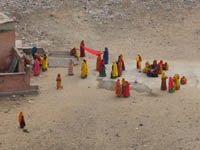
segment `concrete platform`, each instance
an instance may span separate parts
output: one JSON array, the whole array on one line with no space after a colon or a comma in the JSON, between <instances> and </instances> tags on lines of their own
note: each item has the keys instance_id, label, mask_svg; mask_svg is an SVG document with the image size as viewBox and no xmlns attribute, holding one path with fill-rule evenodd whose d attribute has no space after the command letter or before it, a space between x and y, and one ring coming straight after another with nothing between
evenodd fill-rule
<instances>
[{"instance_id":1,"label":"concrete platform","mask_svg":"<svg viewBox=\"0 0 200 150\"><path fill-rule=\"evenodd\" d=\"M48 55L49 57L48 59L49 67L67 67L70 60L71 58L76 66L77 64L78 66L79 62L75 57L71 56L69 52L67 51L50 51Z\"/></svg>"},{"instance_id":2,"label":"concrete platform","mask_svg":"<svg viewBox=\"0 0 200 150\"><path fill-rule=\"evenodd\" d=\"M160 89L161 83L161 76L157 77L159 78L155 78L147 77L145 73L140 73L136 68L136 63L126 62L125 63L126 67L126 71L124 71L122 77L118 78L121 80L123 77L131 83L131 89L135 90L139 92L146 92L151 94L155 91ZM188 81L189 82L185 85L181 85L181 88L200 88L200 82L199 84L200 78L200 64L179 63L177 63L179 62L168 62L169 64L169 71L165 72L168 77L172 76L173 77L175 73L177 73L182 77L183 75L187 77ZM99 82L99 86L100 88L104 88L110 90L114 90L115 88L115 84L117 79L111 79L110 77L112 65L107 65L106 67L107 77L104 78L98 77L97 78ZM167 86L168 84L168 79L167 81ZM144 63L142 66L144 67ZM148 61L151 62L153 61Z\"/></svg>"}]
</instances>

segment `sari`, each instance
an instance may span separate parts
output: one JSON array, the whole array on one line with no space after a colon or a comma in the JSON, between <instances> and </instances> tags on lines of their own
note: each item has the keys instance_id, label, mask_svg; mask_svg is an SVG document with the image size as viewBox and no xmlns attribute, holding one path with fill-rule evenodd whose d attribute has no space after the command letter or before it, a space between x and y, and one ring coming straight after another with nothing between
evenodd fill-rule
<instances>
[{"instance_id":1,"label":"sari","mask_svg":"<svg viewBox=\"0 0 200 150\"><path fill-rule=\"evenodd\" d=\"M72 58L69 62L68 67L68 75L70 76L74 75L73 70L73 63Z\"/></svg>"},{"instance_id":2,"label":"sari","mask_svg":"<svg viewBox=\"0 0 200 150\"><path fill-rule=\"evenodd\" d=\"M100 73L101 64L101 60L102 61L101 55L98 55L96 63L96 71L97 69Z\"/></svg>"},{"instance_id":3,"label":"sari","mask_svg":"<svg viewBox=\"0 0 200 150\"><path fill-rule=\"evenodd\" d=\"M47 71L48 65L48 56L45 54L43 57L42 65L42 69L43 71Z\"/></svg>"},{"instance_id":4,"label":"sari","mask_svg":"<svg viewBox=\"0 0 200 150\"><path fill-rule=\"evenodd\" d=\"M18 119L20 127L20 128L24 128L26 124L25 123L23 112L20 112Z\"/></svg>"},{"instance_id":5,"label":"sari","mask_svg":"<svg viewBox=\"0 0 200 150\"><path fill-rule=\"evenodd\" d=\"M33 47L32 50L32 56L35 60L36 58L35 54L37 51L37 47Z\"/></svg>"},{"instance_id":6,"label":"sari","mask_svg":"<svg viewBox=\"0 0 200 150\"><path fill-rule=\"evenodd\" d=\"M102 77L106 77L106 68L103 62L103 59L102 61L102 65L101 70L99 76Z\"/></svg>"},{"instance_id":7,"label":"sari","mask_svg":"<svg viewBox=\"0 0 200 150\"><path fill-rule=\"evenodd\" d=\"M81 78L85 79L86 77L87 79L88 70L88 66L86 61L83 61L81 71Z\"/></svg>"},{"instance_id":8,"label":"sari","mask_svg":"<svg viewBox=\"0 0 200 150\"><path fill-rule=\"evenodd\" d=\"M117 78L118 76L118 70L116 62L113 62L112 70L111 74L111 78Z\"/></svg>"},{"instance_id":9,"label":"sari","mask_svg":"<svg viewBox=\"0 0 200 150\"><path fill-rule=\"evenodd\" d=\"M130 84L127 80L125 83L124 93L124 97L129 97L130 95Z\"/></svg>"},{"instance_id":10,"label":"sari","mask_svg":"<svg viewBox=\"0 0 200 150\"><path fill-rule=\"evenodd\" d=\"M120 79L118 79L116 83L115 92L118 97L120 97L122 94L122 88L120 83Z\"/></svg>"},{"instance_id":11,"label":"sari","mask_svg":"<svg viewBox=\"0 0 200 150\"><path fill-rule=\"evenodd\" d=\"M34 69L34 75L37 76L40 74L40 64L38 59L35 60Z\"/></svg>"},{"instance_id":12,"label":"sari","mask_svg":"<svg viewBox=\"0 0 200 150\"><path fill-rule=\"evenodd\" d=\"M141 69L141 66L142 58L140 54L138 54L136 58L137 65L137 69Z\"/></svg>"},{"instance_id":13,"label":"sari","mask_svg":"<svg viewBox=\"0 0 200 150\"><path fill-rule=\"evenodd\" d=\"M85 48L84 50L85 44L83 40L80 45L80 57L85 57Z\"/></svg>"},{"instance_id":14,"label":"sari","mask_svg":"<svg viewBox=\"0 0 200 150\"><path fill-rule=\"evenodd\" d=\"M122 69L124 72L125 68L125 64L124 59L122 54L120 54L119 58L120 59L118 60L122 62Z\"/></svg>"},{"instance_id":15,"label":"sari","mask_svg":"<svg viewBox=\"0 0 200 150\"><path fill-rule=\"evenodd\" d=\"M122 62L120 61L118 61L118 66L117 64L118 68L118 76L119 78L122 74Z\"/></svg>"},{"instance_id":16,"label":"sari","mask_svg":"<svg viewBox=\"0 0 200 150\"><path fill-rule=\"evenodd\" d=\"M175 89L178 90L180 89L180 79L179 74L175 74L174 77Z\"/></svg>"},{"instance_id":17,"label":"sari","mask_svg":"<svg viewBox=\"0 0 200 150\"><path fill-rule=\"evenodd\" d=\"M109 60L109 56L108 49L106 46L103 56L104 64L108 64Z\"/></svg>"},{"instance_id":18,"label":"sari","mask_svg":"<svg viewBox=\"0 0 200 150\"><path fill-rule=\"evenodd\" d=\"M167 82L166 84L167 77L165 73L163 71L161 78L161 90L167 90Z\"/></svg>"},{"instance_id":19,"label":"sari","mask_svg":"<svg viewBox=\"0 0 200 150\"><path fill-rule=\"evenodd\" d=\"M142 71L143 73L147 73L148 69L150 69L150 65L148 61L145 63L145 67Z\"/></svg>"},{"instance_id":20,"label":"sari","mask_svg":"<svg viewBox=\"0 0 200 150\"><path fill-rule=\"evenodd\" d=\"M125 86L126 81L123 77L122 79L122 93L124 96Z\"/></svg>"},{"instance_id":21,"label":"sari","mask_svg":"<svg viewBox=\"0 0 200 150\"><path fill-rule=\"evenodd\" d=\"M58 74L56 79L57 83L57 89L59 89L63 88L62 83L61 75L59 74Z\"/></svg>"},{"instance_id":22,"label":"sari","mask_svg":"<svg viewBox=\"0 0 200 150\"><path fill-rule=\"evenodd\" d=\"M174 79L171 77L169 77L169 84L168 89L169 93L174 93L175 92Z\"/></svg>"},{"instance_id":23,"label":"sari","mask_svg":"<svg viewBox=\"0 0 200 150\"><path fill-rule=\"evenodd\" d=\"M181 84L183 85L187 83L187 79L184 75L181 79Z\"/></svg>"}]
</instances>

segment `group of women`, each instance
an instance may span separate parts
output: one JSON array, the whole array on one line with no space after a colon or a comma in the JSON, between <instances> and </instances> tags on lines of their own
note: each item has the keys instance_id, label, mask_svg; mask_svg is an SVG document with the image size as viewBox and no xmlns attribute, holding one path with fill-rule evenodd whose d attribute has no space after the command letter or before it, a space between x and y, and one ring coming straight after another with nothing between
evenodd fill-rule
<instances>
[{"instance_id":1,"label":"group of women","mask_svg":"<svg viewBox=\"0 0 200 150\"><path fill-rule=\"evenodd\" d=\"M180 88L180 84L184 85L185 84L187 83L187 79L184 75L181 79L181 82L180 80L180 76L179 74L175 74L173 77L169 77L168 86L168 91L169 93L173 93L176 91L174 90L179 90ZM167 85L166 81L168 77L167 77L165 73L163 71L161 78L161 90L167 90Z\"/></svg>"},{"instance_id":2,"label":"group of women","mask_svg":"<svg viewBox=\"0 0 200 150\"><path fill-rule=\"evenodd\" d=\"M156 59L155 61L154 59L153 64L149 65L151 64L147 61L145 64L145 66L143 70L142 71L142 72L147 74L148 77L159 77L159 74L162 74L164 69L166 71L170 70L169 69L169 66L167 62L166 61L163 65L163 60L160 60L160 61L158 64Z\"/></svg>"},{"instance_id":3,"label":"group of women","mask_svg":"<svg viewBox=\"0 0 200 150\"><path fill-rule=\"evenodd\" d=\"M125 64L124 59L122 54L120 54L119 58L118 56L118 61L114 62L113 62L111 74L111 78L114 79L122 76L123 71L125 71Z\"/></svg>"},{"instance_id":4,"label":"group of women","mask_svg":"<svg viewBox=\"0 0 200 150\"><path fill-rule=\"evenodd\" d=\"M129 97L130 95L130 83L123 78L122 81L122 83L120 83L120 79L117 80L115 88L115 92L118 97L122 97L121 96L125 97Z\"/></svg>"},{"instance_id":5,"label":"group of women","mask_svg":"<svg viewBox=\"0 0 200 150\"><path fill-rule=\"evenodd\" d=\"M33 47L32 50L33 62L34 60L33 64L34 62L34 75L37 76L40 74L40 71L42 67L42 71L47 71L48 67L48 55L46 54L42 55L44 56L42 57L38 54L37 49L36 47Z\"/></svg>"},{"instance_id":6,"label":"group of women","mask_svg":"<svg viewBox=\"0 0 200 150\"><path fill-rule=\"evenodd\" d=\"M158 64L156 59L155 61L154 59L153 64L149 65L151 64L147 61L143 70L142 71L142 72L147 74L148 77L158 77L160 73L161 75L161 90L167 90L167 81L168 77L166 75L163 71L167 71L169 70L169 66L167 62L163 63L163 60L160 60L160 61ZM168 87L168 91L171 93L172 93L176 90L179 90L180 88L180 82L181 84L185 84L187 83L187 79L184 75L181 79L181 83L180 80L179 74L175 74L174 77L169 77ZM141 66L142 58L140 54L138 54L136 58L137 65L137 69L141 69Z\"/></svg>"},{"instance_id":7,"label":"group of women","mask_svg":"<svg viewBox=\"0 0 200 150\"><path fill-rule=\"evenodd\" d=\"M169 70L169 66L167 62L163 63L162 59L158 64L156 59L155 61L154 59L153 64L151 64L147 61L144 68L143 68L142 72L147 74L148 77L158 77L160 73L161 75L161 90L167 90L167 85L166 83L168 78L164 72L162 71L165 70L165 71ZM32 50L32 54L34 59L34 75L39 75L40 71L40 66L42 66L42 71L47 71L48 65L48 56L45 54L42 59L37 52L37 48L35 46ZM105 50L103 53L103 57L102 59L101 54L98 55L96 65L96 69L99 73L100 78L101 77L106 77L106 69L105 65L109 63L109 57L108 48L105 48ZM111 79L115 79L122 76L122 74L125 69L125 64L124 59L122 54L120 54L117 61L113 62L111 74ZM175 74L174 77L170 77L169 79L168 88L170 93L180 89L180 83L182 84L186 84L187 80L188 79L184 76L182 77L180 82L180 78L178 74ZM116 92L117 96L122 96L126 97L130 95L129 91L130 83L124 79L122 79L122 85L120 84L120 80L118 79L116 83ZM82 63L81 72L81 77L82 79L86 79L89 73L87 61L85 58ZM142 57L139 53L136 58L136 66L141 72ZM68 75L70 76L74 75L73 70L73 66L74 64L72 60L69 61L68 70ZM83 40L80 45L80 57L85 57L85 44ZM61 76L59 73L56 79L57 83L57 89L59 89L63 88L61 80ZM71 55L75 56L79 61L79 58L78 53L76 48L71 49Z\"/></svg>"}]
</instances>

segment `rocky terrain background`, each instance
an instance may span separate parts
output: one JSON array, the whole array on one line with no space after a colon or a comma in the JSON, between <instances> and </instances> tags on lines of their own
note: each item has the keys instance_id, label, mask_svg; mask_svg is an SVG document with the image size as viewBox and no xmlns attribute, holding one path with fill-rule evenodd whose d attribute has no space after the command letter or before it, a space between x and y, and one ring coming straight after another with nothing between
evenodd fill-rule
<instances>
[{"instance_id":1,"label":"rocky terrain background","mask_svg":"<svg viewBox=\"0 0 200 150\"><path fill-rule=\"evenodd\" d=\"M182 60L188 56L188 52L196 53L200 50L200 46L198 43L200 30L199 25L199 12L200 0L114 0L29 0L25 1L21 0L1 0L0 6L0 10L17 21L16 29L17 31L17 39L22 39L25 46L41 46L49 50L69 50L74 46L79 47L80 40L84 39L89 47L99 50L103 50L105 46L108 46L115 49L117 46L117 51L123 51L124 55L136 55L137 52L144 54L145 52L145 57L148 58L148 53L155 53L155 57L159 57L163 52L162 57L166 55L166 59L174 58L175 52L183 49L188 49L189 51L182 50L183 52L175 57ZM130 53L130 49L134 49L134 52ZM191 59L198 60L196 56ZM111 51L111 55L115 53Z\"/></svg>"}]
</instances>

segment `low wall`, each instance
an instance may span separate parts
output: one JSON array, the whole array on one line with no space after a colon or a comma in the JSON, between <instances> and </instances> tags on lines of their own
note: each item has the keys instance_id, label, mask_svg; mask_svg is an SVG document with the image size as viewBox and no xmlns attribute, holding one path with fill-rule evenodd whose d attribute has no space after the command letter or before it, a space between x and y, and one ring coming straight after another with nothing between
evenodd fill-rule
<instances>
[{"instance_id":1,"label":"low wall","mask_svg":"<svg viewBox=\"0 0 200 150\"><path fill-rule=\"evenodd\" d=\"M38 89L38 86L31 86L30 83L30 68L27 68L27 72L11 73L0 73L0 92L9 92L29 90Z\"/></svg>"}]
</instances>

